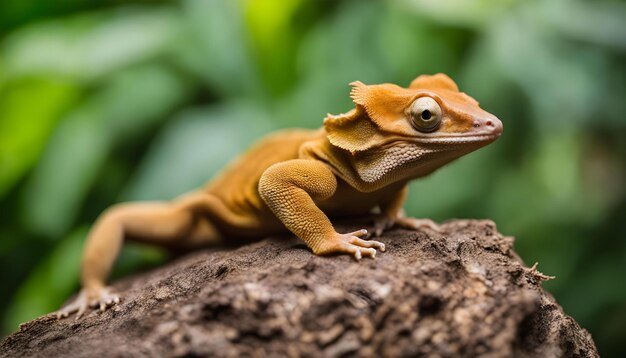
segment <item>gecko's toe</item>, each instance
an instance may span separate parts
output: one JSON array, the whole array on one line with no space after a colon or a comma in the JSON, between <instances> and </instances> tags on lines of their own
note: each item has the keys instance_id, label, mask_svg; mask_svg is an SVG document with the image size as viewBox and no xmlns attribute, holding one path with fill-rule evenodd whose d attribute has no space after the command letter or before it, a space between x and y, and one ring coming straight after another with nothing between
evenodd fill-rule
<instances>
[{"instance_id":1,"label":"gecko's toe","mask_svg":"<svg viewBox=\"0 0 626 358\"><path fill-rule=\"evenodd\" d=\"M76 320L82 317L90 307L97 309L102 312L120 302L120 297L116 294L112 293L108 288L102 288L88 292L84 289L80 292L76 299L71 303L59 310L56 314L57 319L67 318L76 311Z\"/></svg>"},{"instance_id":2,"label":"gecko's toe","mask_svg":"<svg viewBox=\"0 0 626 358\"><path fill-rule=\"evenodd\" d=\"M379 249L383 252L385 251L385 247L384 243L378 241L372 240L366 240L355 237L351 237L349 243L360 247L367 248L373 248L375 253L375 249Z\"/></svg>"},{"instance_id":3,"label":"gecko's toe","mask_svg":"<svg viewBox=\"0 0 626 358\"><path fill-rule=\"evenodd\" d=\"M62 319L68 317L76 311L76 319L80 318L84 313L88 307L88 303L85 296L82 292L78 296L73 302L59 310L56 314L57 319Z\"/></svg>"},{"instance_id":4,"label":"gecko's toe","mask_svg":"<svg viewBox=\"0 0 626 358\"><path fill-rule=\"evenodd\" d=\"M113 293L107 288L101 290L100 296L96 301L100 312L102 312L106 311L106 309L111 307L120 302L120 299L118 295Z\"/></svg>"},{"instance_id":5,"label":"gecko's toe","mask_svg":"<svg viewBox=\"0 0 626 358\"><path fill-rule=\"evenodd\" d=\"M81 306L78 310L76 314L75 320L77 320L81 318L83 316L87 309L87 304Z\"/></svg>"},{"instance_id":6,"label":"gecko's toe","mask_svg":"<svg viewBox=\"0 0 626 358\"><path fill-rule=\"evenodd\" d=\"M376 250L372 248L365 248L350 244L345 244L347 245L342 252L345 252L352 253L354 258L358 261L359 261L365 256L373 258L377 257L376 256Z\"/></svg>"},{"instance_id":7,"label":"gecko's toe","mask_svg":"<svg viewBox=\"0 0 626 358\"><path fill-rule=\"evenodd\" d=\"M413 230L417 230L426 228L435 231L439 232L441 230L439 225L434 222L433 220L429 219L421 219L409 217L404 217L402 218L398 218L395 224L402 228Z\"/></svg>"},{"instance_id":8,"label":"gecko's toe","mask_svg":"<svg viewBox=\"0 0 626 358\"><path fill-rule=\"evenodd\" d=\"M360 238L367 235L367 230L363 229L346 234L340 234L340 245L333 251L338 252L342 252L352 254L357 261L361 260L364 257L368 257L375 258L378 250L385 251L385 245L380 242L372 240L367 240Z\"/></svg>"},{"instance_id":9,"label":"gecko's toe","mask_svg":"<svg viewBox=\"0 0 626 358\"><path fill-rule=\"evenodd\" d=\"M353 237L353 236L358 238L359 237L367 236L368 232L366 229L361 229L350 233L344 234L342 235L348 237Z\"/></svg>"},{"instance_id":10,"label":"gecko's toe","mask_svg":"<svg viewBox=\"0 0 626 358\"><path fill-rule=\"evenodd\" d=\"M385 245L380 242L372 240L366 240L361 238L367 235L368 231L364 229L345 234L335 233L334 237L328 239L321 248L315 251L318 255L337 254L348 254L358 261L365 257L376 258L377 250L385 251Z\"/></svg>"},{"instance_id":11,"label":"gecko's toe","mask_svg":"<svg viewBox=\"0 0 626 358\"><path fill-rule=\"evenodd\" d=\"M379 237L387 230L394 226L395 220L384 215L378 215L374 216L373 221L374 230L373 231L373 236L375 237Z\"/></svg>"}]
</instances>

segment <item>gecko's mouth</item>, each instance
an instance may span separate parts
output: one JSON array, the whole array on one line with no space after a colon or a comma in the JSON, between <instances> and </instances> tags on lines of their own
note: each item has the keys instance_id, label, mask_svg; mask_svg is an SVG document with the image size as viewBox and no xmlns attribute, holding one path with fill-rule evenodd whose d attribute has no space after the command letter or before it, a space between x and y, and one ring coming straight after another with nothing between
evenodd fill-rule
<instances>
[{"instance_id":1,"label":"gecko's mouth","mask_svg":"<svg viewBox=\"0 0 626 358\"><path fill-rule=\"evenodd\" d=\"M384 148L394 147L400 143L409 143L413 145L421 145L431 147L430 149L435 149L431 146L450 146L468 144L472 143L479 144L482 146L491 143L500 137L501 132L497 133L489 134L458 135L413 137L395 136L389 138L383 142L381 146Z\"/></svg>"},{"instance_id":2,"label":"gecko's mouth","mask_svg":"<svg viewBox=\"0 0 626 358\"><path fill-rule=\"evenodd\" d=\"M462 144L462 143L485 142L490 142L494 141L500 137L501 133L496 133L492 134L469 135L453 136L440 136L428 138L420 138L418 142L425 143L439 143L443 144L456 143Z\"/></svg>"}]
</instances>

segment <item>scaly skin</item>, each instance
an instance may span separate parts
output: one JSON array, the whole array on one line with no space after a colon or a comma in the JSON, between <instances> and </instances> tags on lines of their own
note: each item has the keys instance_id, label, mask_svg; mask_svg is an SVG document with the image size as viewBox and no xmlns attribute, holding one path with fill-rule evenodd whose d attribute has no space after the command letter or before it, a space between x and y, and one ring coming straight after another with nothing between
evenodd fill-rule
<instances>
[{"instance_id":1,"label":"scaly skin","mask_svg":"<svg viewBox=\"0 0 626 358\"><path fill-rule=\"evenodd\" d=\"M494 141L502 133L502 124L497 118L481 109L476 101L459 90L455 83L443 73L431 76L424 75L415 79L408 88L387 84L369 86L354 81L351 96L356 106L352 111L335 116L329 114L320 130L288 130L271 135L254 146L205 187L169 202L126 203L114 206L103 213L92 228L85 246L81 279L83 288L76 301L57 312L60 318L76 312L78 318L91 307L103 310L119 302L119 298L104 285L125 238L163 246L189 249L222 243L224 238L241 239L258 239L287 229L304 241L316 255L347 254L359 259L364 256L375 257L377 250L385 251L384 243L362 239L368 234L366 229L348 233L336 233L329 218L360 216L374 213L374 233L377 237L385 230L395 225L412 229L423 228L438 229L431 220L404 217L403 206L407 196L407 184L410 180L427 175L447 163Z\"/></svg>"}]
</instances>

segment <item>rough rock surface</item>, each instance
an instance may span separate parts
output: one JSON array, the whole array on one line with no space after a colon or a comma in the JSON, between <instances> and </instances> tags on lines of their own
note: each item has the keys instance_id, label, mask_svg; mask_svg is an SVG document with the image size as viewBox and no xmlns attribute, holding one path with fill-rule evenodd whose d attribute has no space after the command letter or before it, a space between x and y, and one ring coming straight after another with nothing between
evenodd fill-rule
<instances>
[{"instance_id":1,"label":"rough rock surface","mask_svg":"<svg viewBox=\"0 0 626 358\"><path fill-rule=\"evenodd\" d=\"M102 314L94 312L77 321L72 318L58 321L53 315L47 315L22 325L19 331L6 338L0 345L1 356L69 357L78 356L205 356L228 357L252 356L335 357L348 356L511 357L598 357L592 337L559 307L553 298L540 287L541 282L549 278L524 264L512 249L513 239L499 234L491 221L463 221L444 223L441 232L394 230L382 235L388 249L374 260L367 259L357 262L348 256L316 257L298 239L287 237L272 238L235 248L208 249L196 252L156 270L120 281L113 286L123 296L123 302ZM349 230L358 228L345 225L341 229Z\"/></svg>"}]
</instances>

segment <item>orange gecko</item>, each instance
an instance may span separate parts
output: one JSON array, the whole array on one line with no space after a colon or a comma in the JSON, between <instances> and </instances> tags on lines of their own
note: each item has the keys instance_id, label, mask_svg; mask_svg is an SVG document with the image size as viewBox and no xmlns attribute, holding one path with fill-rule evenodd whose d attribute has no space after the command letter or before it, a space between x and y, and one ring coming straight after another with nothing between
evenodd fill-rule
<instances>
[{"instance_id":1,"label":"orange gecko","mask_svg":"<svg viewBox=\"0 0 626 358\"><path fill-rule=\"evenodd\" d=\"M231 164L217 177L202 188L169 202L143 202L118 204L108 209L100 216L89 234L84 251L81 279L83 287L75 301L58 311L58 317L65 317L75 312L79 318L90 308L105 309L119 302L120 298L106 286L106 280L125 239L169 247L191 249L223 243L227 239L257 239L288 230L304 241L315 255L348 254L359 260L364 256L375 257L377 250L385 251L385 244L365 238L367 230L344 233L335 232L330 218L374 215L374 236L395 225L403 228L438 227L431 220L405 217L403 211L410 180L427 175L448 163L496 140L502 133L502 123L497 117L481 109L477 101L460 91L455 83L445 74L419 76L406 88L391 84L369 85L353 81L351 95L356 107L345 114L326 116L322 128L315 130L298 129L281 131L264 138Z\"/></svg>"}]
</instances>

